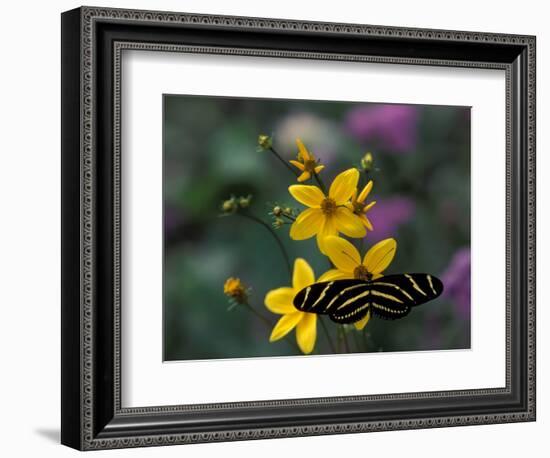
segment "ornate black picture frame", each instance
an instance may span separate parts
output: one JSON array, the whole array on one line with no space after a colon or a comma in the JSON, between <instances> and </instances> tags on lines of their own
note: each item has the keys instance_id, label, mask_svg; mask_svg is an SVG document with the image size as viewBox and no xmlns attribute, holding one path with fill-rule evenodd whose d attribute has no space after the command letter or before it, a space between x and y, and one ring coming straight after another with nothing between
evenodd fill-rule
<instances>
[{"instance_id":1,"label":"ornate black picture frame","mask_svg":"<svg viewBox=\"0 0 550 458\"><path fill-rule=\"evenodd\" d=\"M535 37L527 36L266 19L82 7L62 14L62 444L83 450L405 429L527 421L535 421ZM130 408L121 407L120 296L121 185L120 140L120 56L123 49L314 59L498 69L506 71L506 212L506 387L463 391L424 392L330 398Z\"/></svg>"}]
</instances>

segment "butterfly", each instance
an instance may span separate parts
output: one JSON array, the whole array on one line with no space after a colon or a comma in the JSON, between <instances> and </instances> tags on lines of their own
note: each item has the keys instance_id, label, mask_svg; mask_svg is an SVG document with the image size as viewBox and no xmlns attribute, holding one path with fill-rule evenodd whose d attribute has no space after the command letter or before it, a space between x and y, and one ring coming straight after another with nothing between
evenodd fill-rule
<instances>
[{"instance_id":1,"label":"butterfly","mask_svg":"<svg viewBox=\"0 0 550 458\"><path fill-rule=\"evenodd\" d=\"M346 279L315 283L300 290L293 300L294 305L299 311L327 315L333 322L345 324L353 323L362 319L369 313L380 318L392 320L402 318L408 315L413 307L423 304L438 297L443 292L443 284L440 279L432 275L423 273L408 273L380 277L376 280Z\"/></svg>"}]
</instances>

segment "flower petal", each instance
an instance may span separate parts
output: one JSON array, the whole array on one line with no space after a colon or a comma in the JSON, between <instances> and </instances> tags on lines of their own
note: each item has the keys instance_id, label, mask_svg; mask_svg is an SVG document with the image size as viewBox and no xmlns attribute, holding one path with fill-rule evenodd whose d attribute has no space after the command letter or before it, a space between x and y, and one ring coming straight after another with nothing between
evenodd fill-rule
<instances>
[{"instance_id":1,"label":"flower petal","mask_svg":"<svg viewBox=\"0 0 550 458\"><path fill-rule=\"evenodd\" d=\"M272 342L280 339L287 335L298 324L302 318L304 312L297 311L290 314L283 315L278 321L274 327L270 336L269 342Z\"/></svg>"},{"instance_id":2,"label":"flower petal","mask_svg":"<svg viewBox=\"0 0 550 458\"><path fill-rule=\"evenodd\" d=\"M373 201L371 202L364 207L363 212L366 212L372 208L376 203L376 201Z\"/></svg>"},{"instance_id":3,"label":"flower petal","mask_svg":"<svg viewBox=\"0 0 550 458\"><path fill-rule=\"evenodd\" d=\"M300 139L296 139L296 143L298 147L299 153L298 153L302 160L304 162L310 159L310 156L308 150Z\"/></svg>"},{"instance_id":4,"label":"flower petal","mask_svg":"<svg viewBox=\"0 0 550 458\"><path fill-rule=\"evenodd\" d=\"M323 217L323 224L320 231L317 234L317 242L319 249L321 253L326 254L324 247L323 240L325 237L332 236L337 236L338 232L332 218Z\"/></svg>"},{"instance_id":5,"label":"flower petal","mask_svg":"<svg viewBox=\"0 0 550 458\"><path fill-rule=\"evenodd\" d=\"M344 204L352 195L357 186L359 178L359 171L355 168L351 168L341 173L335 178L330 187L329 196L339 205Z\"/></svg>"},{"instance_id":6,"label":"flower petal","mask_svg":"<svg viewBox=\"0 0 550 458\"><path fill-rule=\"evenodd\" d=\"M294 240L304 240L311 237L320 231L323 225L324 216L320 209L312 208L308 208L300 214L291 226L289 235Z\"/></svg>"},{"instance_id":7,"label":"flower petal","mask_svg":"<svg viewBox=\"0 0 550 458\"><path fill-rule=\"evenodd\" d=\"M392 237L379 242L370 248L364 257L363 264L371 274L381 274L389 265L393 259L396 251L396 242Z\"/></svg>"},{"instance_id":8,"label":"flower petal","mask_svg":"<svg viewBox=\"0 0 550 458\"><path fill-rule=\"evenodd\" d=\"M370 318L370 311L369 311L364 318L354 323L356 329L359 330L363 330Z\"/></svg>"},{"instance_id":9,"label":"flower petal","mask_svg":"<svg viewBox=\"0 0 550 458\"><path fill-rule=\"evenodd\" d=\"M289 162L296 167L301 171L304 171L305 167L304 164L298 161L294 160L290 160Z\"/></svg>"},{"instance_id":10,"label":"flower petal","mask_svg":"<svg viewBox=\"0 0 550 458\"><path fill-rule=\"evenodd\" d=\"M366 236L366 231L364 226L359 216L352 213L348 208L344 207L340 207L336 209L336 213L334 217L335 224L338 231L341 232L350 237L358 238Z\"/></svg>"},{"instance_id":11,"label":"flower petal","mask_svg":"<svg viewBox=\"0 0 550 458\"><path fill-rule=\"evenodd\" d=\"M308 171L304 171L298 176L297 181L299 182L303 182L309 180L311 177L311 173Z\"/></svg>"},{"instance_id":12,"label":"flower petal","mask_svg":"<svg viewBox=\"0 0 550 458\"><path fill-rule=\"evenodd\" d=\"M297 342L300 348L305 355L311 353L315 345L316 339L316 327L317 315L312 313L304 313L303 317L298 324L296 330L296 336Z\"/></svg>"},{"instance_id":13,"label":"flower petal","mask_svg":"<svg viewBox=\"0 0 550 458\"><path fill-rule=\"evenodd\" d=\"M292 313L297 311L293 305L293 301L295 294L295 290L290 287L282 287L269 291L266 295L264 301L267 308L272 312L278 314L287 314Z\"/></svg>"},{"instance_id":14,"label":"flower petal","mask_svg":"<svg viewBox=\"0 0 550 458\"><path fill-rule=\"evenodd\" d=\"M309 264L305 260L301 258L297 258L294 263L293 278L293 287L296 293L297 293L302 289L314 283L315 282L315 278L313 270Z\"/></svg>"},{"instance_id":15,"label":"flower petal","mask_svg":"<svg viewBox=\"0 0 550 458\"><path fill-rule=\"evenodd\" d=\"M306 206L313 208L320 208L320 204L325 198L324 194L317 186L303 185L291 185L288 189L291 195L299 202Z\"/></svg>"},{"instance_id":16,"label":"flower petal","mask_svg":"<svg viewBox=\"0 0 550 458\"><path fill-rule=\"evenodd\" d=\"M314 172L317 174L318 174L326 167L323 165L319 165L314 168Z\"/></svg>"},{"instance_id":17,"label":"flower petal","mask_svg":"<svg viewBox=\"0 0 550 458\"><path fill-rule=\"evenodd\" d=\"M324 248L326 252L325 254L329 257L332 263L341 271L353 274L355 268L361 264L361 260L360 255L356 248L348 241L340 237L331 236L324 239Z\"/></svg>"},{"instance_id":18,"label":"flower petal","mask_svg":"<svg viewBox=\"0 0 550 458\"><path fill-rule=\"evenodd\" d=\"M373 231L373 227L372 224L368 218L363 214L364 215L360 215L360 218L362 222L368 230Z\"/></svg>"},{"instance_id":19,"label":"flower petal","mask_svg":"<svg viewBox=\"0 0 550 458\"><path fill-rule=\"evenodd\" d=\"M336 269L330 269L319 277L316 282L322 282L335 280L346 279L350 279L354 278L353 274L350 272L346 272Z\"/></svg>"},{"instance_id":20,"label":"flower petal","mask_svg":"<svg viewBox=\"0 0 550 458\"><path fill-rule=\"evenodd\" d=\"M373 181L371 179L363 189L357 198L358 202L363 203L372 189L373 185Z\"/></svg>"}]
</instances>

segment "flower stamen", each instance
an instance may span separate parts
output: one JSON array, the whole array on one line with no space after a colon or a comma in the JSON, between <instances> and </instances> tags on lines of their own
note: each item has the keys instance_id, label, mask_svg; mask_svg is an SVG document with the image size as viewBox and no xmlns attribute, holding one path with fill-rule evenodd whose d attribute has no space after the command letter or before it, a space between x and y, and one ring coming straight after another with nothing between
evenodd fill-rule
<instances>
[{"instance_id":1,"label":"flower stamen","mask_svg":"<svg viewBox=\"0 0 550 458\"><path fill-rule=\"evenodd\" d=\"M314 159L309 159L305 161L304 162L304 167L305 171L307 171L311 173L313 173L318 164L316 160Z\"/></svg>"},{"instance_id":2,"label":"flower stamen","mask_svg":"<svg viewBox=\"0 0 550 458\"><path fill-rule=\"evenodd\" d=\"M320 207L324 214L328 217L328 216L332 216L336 211L338 207L334 199L327 197L321 203Z\"/></svg>"},{"instance_id":3,"label":"flower stamen","mask_svg":"<svg viewBox=\"0 0 550 458\"><path fill-rule=\"evenodd\" d=\"M358 201L354 201L352 202L353 208L353 213L360 215L364 212L364 209L366 206L367 205Z\"/></svg>"},{"instance_id":4,"label":"flower stamen","mask_svg":"<svg viewBox=\"0 0 550 458\"><path fill-rule=\"evenodd\" d=\"M354 278L363 280L368 281L372 280L373 275L369 272L365 266L361 264L357 266L354 270L353 274Z\"/></svg>"}]
</instances>

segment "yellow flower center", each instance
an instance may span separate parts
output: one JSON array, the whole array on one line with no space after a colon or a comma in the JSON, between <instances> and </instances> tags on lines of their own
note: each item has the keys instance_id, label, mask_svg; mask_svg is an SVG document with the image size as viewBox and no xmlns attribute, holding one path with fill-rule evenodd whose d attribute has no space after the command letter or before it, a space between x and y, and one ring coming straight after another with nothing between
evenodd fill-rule
<instances>
[{"instance_id":1,"label":"yellow flower center","mask_svg":"<svg viewBox=\"0 0 550 458\"><path fill-rule=\"evenodd\" d=\"M364 265L361 264L355 268L353 273L354 277L354 278L369 281L372 279L372 275L367 269Z\"/></svg>"},{"instance_id":2,"label":"yellow flower center","mask_svg":"<svg viewBox=\"0 0 550 458\"><path fill-rule=\"evenodd\" d=\"M317 167L317 162L313 159L309 159L304 162L304 165L305 171L312 172L314 172L316 165Z\"/></svg>"},{"instance_id":3,"label":"yellow flower center","mask_svg":"<svg viewBox=\"0 0 550 458\"><path fill-rule=\"evenodd\" d=\"M331 216L335 213L337 209L337 205L335 201L331 198L327 197L321 203L321 209L325 215L326 216Z\"/></svg>"},{"instance_id":4,"label":"yellow flower center","mask_svg":"<svg viewBox=\"0 0 550 458\"><path fill-rule=\"evenodd\" d=\"M352 204L353 208L353 212L356 214L360 214L364 212L364 209L366 206L367 205L358 201L353 201Z\"/></svg>"}]
</instances>

